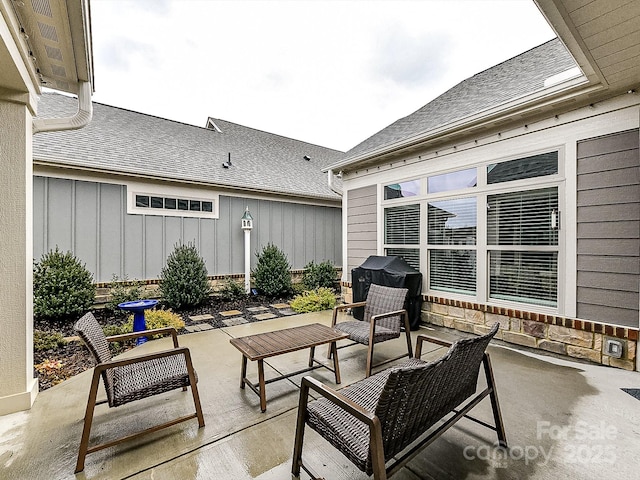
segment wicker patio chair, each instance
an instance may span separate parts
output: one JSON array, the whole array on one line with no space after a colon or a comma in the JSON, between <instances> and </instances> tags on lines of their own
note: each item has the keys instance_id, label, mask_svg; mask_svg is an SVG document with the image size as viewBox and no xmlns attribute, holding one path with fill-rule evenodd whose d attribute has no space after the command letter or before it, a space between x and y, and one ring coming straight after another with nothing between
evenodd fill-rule
<instances>
[{"instance_id":1,"label":"wicker patio chair","mask_svg":"<svg viewBox=\"0 0 640 480\"><path fill-rule=\"evenodd\" d=\"M86 454L94 452L185 421L197 418L200 428L205 425L196 383L197 377L192 364L189 348L179 347L175 328L164 328L107 337L90 311L75 323L74 328L93 356L97 364L94 369L84 421L84 425L75 472L83 471ZM190 385L196 411L192 414L168 421L159 425L102 444L89 447L90 433L94 410L97 404L108 403L109 407L117 407L127 403L180 388L185 392ZM174 348L120 360L113 360L107 342L121 341L159 333L168 333L172 335ZM106 400L96 401L99 381L101 376L106 390Z\"/></svg>"},{"instance_id":2,"label":"wicker patio chair","mask_svg":"<svg viewBox=\"0 0 640 480\"><path fill-rule=\"evenodd\" d=\"M348 334L352 343L337 348L343 348L357 344L368 345L366 377L370 376L373 368L407 356L412 357L412 347L410 333L410 328L407 311L403 308L408 289L388 287L371 284L365 301L340 305L333 308L332 327ZM399 338L403 326L405 331L408 353L373 365L374 344ZM355 320L338 322L338 311L364 306L364 312L363 321ZM326 358L332 357L330 349Z\"/></svg>"},{"instance_id":3,"label":"wicker patio chair","mask_svg":"<svg viewBox=\"0 0 640 480\"><path fill-rule=\"evenodd\" d=\"M292 475L298 479L301 468L313 478L318 478L302 461L302 453L305 424L315 430L361 470L376 480L387 479L423 448L427 446L464 416L497 432L499 444L506 448L506 440L489 355L484 351L499 327L497 323L488 334L475 338L460 340L453 344L423 335L419 335L416 350L416 357L362 380L337 392L311 377L304 377L302 383L293 456ZM425 362L419 359L423 340L450 347L447 353L436 362ZM468 412L487 396L491 398L494 426L469 416ZM480 363L484 365L487 386L481 393L476 393ZM309 390L317 392L322 398L309 403Z\"/></svg>"}]
</instances>

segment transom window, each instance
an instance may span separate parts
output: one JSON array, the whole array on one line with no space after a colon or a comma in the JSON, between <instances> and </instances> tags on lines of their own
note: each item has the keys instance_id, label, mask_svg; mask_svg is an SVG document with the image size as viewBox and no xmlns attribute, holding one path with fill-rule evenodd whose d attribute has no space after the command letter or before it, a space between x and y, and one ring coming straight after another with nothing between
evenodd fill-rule
<instances>
[{"instance_id":1,"label":"transom window","mask_svg":"<svg viewBox=\"0 0 640 480\"><path fill-rule=\"evenodd\" d=\"M139 194L135 194L135 204L136 208L145 208L160 210L169 210L173 211L178 210L196 212L205 212L212 213L214 208L214 203L210 200L197 200L158 196Z\"/></svg>"}]
</instances>

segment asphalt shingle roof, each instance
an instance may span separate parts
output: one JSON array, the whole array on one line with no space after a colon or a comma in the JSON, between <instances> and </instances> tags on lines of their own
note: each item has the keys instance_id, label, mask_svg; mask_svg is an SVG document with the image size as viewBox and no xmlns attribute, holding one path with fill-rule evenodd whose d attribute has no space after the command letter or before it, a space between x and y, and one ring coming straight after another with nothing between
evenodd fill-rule
<instances>
[{"instance_id":1,"label":"asphalt shingle roof","mask_svg":"<svg viewBox=\"0 0 640 480\"><path fill-rule=\"evenodd\" d=\"M121 173L199 182L212 185L313 198L336 200L340 197L328 187L326 174L321 168L340 160L345 153L217 119L212 119L221 131L194 126L98 103L93 103L93 119L87 127L72 131L39 133L33 137L33 160L67 166L111 171ZM39 104L38 117L62 117L74 115L77 110L77 100L60 94L44 93ZM228 158L230 151L232 167L224 169L222 165ZM311 160L304 160L306 154Z\"/></svg>"},{"instance_id":2,"label":"asphalt shingle roof","mask_svg":"<svg viewBox=\"0 0 640 480\"><path fill-rule=\"evenodd\" d=\"M535 92L544 88L544 81L550 77L577 66L576 62L560 40L556 38L473 76L463 81L413 113L393 123L349 150L344 157L345 162L411 137L428 132L482 112Z\"/></svg>"}]
</instances>

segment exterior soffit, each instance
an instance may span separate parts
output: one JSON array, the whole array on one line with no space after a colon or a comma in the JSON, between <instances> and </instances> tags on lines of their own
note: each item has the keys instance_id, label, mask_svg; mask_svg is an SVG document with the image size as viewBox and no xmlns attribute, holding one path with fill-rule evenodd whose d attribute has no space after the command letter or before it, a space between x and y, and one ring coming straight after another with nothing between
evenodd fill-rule
<instances>
[{"instance_id":1,"label":"exterior soffit","mask_svg":"<svg viewBox=\"0 0 640 480\"><path fill-rule=\"evenodd\" d=\"M92 50L88 1L82 0L40 0L36 2L13 0L1 0L0 9L10 25L12 35L28 68L32 83L38 87L46 87L69 93L77 94L79 82L93 82Z\"/></svg>"}]
</instances>

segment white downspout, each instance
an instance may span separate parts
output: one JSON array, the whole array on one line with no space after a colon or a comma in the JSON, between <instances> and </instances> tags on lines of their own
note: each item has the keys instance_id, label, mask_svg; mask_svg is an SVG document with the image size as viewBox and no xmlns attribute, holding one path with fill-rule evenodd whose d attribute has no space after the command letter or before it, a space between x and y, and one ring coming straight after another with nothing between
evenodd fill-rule
<instances>
[{"instance_id":1,"label":"white downspout","mask_svg":"<svg viewBox=\"0 0 640 480\"><path fill-rule=\"evenodd\" d=\"M92 90L90 82L81 82L78 94L78 111L73 117L57 118L34 118L32 122L33 128L33 134L44 132L71 130L79 129L85 127L91 120L93 111L91 98Z\"/></svg>"},{"instance_id":2,"label":"white downspout","mask_svg":"<svg viewBox=\"0 0 640 480\"><path fill-rule=\"evenodd\" d=\"M336 187L334 181L334 177L333 170L328 170L327 175L328 173L328 185L331 190L342 197L343 193L342 190Z\"/></svg>"}]
</instances>

